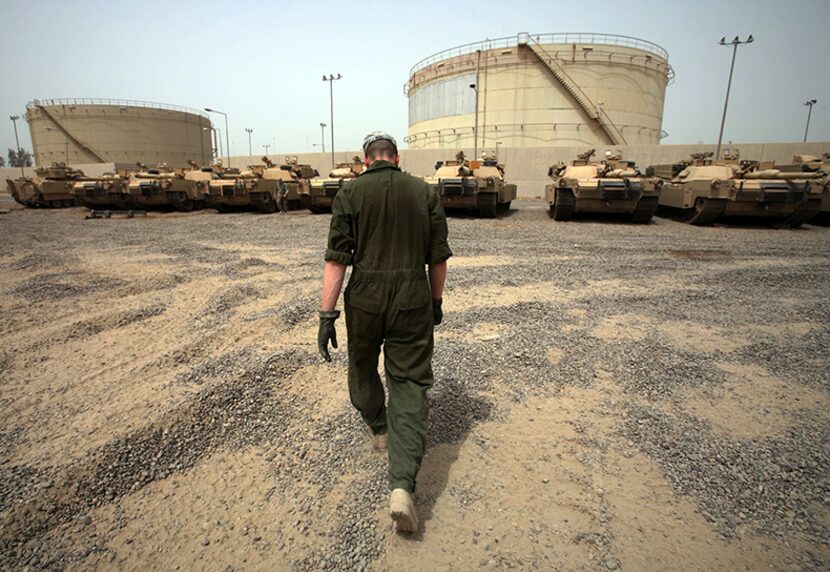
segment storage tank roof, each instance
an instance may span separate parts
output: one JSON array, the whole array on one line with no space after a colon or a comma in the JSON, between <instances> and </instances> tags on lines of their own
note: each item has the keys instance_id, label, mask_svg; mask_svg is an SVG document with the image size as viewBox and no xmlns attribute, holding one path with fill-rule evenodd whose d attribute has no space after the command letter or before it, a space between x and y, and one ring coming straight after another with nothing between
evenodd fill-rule
<instances>
[{"instance_id":1,"label":"storage tank roof","mask_svg":"<svg viewBox=\"0 0 830 572\"><path fill-rule=\"evenodd\" d=\"M84 105L105 105L122 107L148 108L175 111L208 117L204 111L180 106L155 102L115 99L81 98L67 98L65 99L51 99L41 100L35 99L27 104L27 108L39 106L61 106Z\"/></svg>"},{"instance_id":2,"label":"storage tank roof","mask_svg":"<svg viewBox=\"0 0 830 572\"><path fill-rule=\"evenodd\" d=\"M533 38L538 44L586 44L619 46L637 49L653 54L668 62L668 53L664 48L652 42L633 37L620 35L582 32L556 33L534 34L523 33L517 35L471 43L447 49L424 58L413 66L410 71L410 77L418 71L425 68L431 64L449 58L473 53L479 50L484 51L488 50L515 46L522 43L522 38Z\"/></svg>"}]
</instances>

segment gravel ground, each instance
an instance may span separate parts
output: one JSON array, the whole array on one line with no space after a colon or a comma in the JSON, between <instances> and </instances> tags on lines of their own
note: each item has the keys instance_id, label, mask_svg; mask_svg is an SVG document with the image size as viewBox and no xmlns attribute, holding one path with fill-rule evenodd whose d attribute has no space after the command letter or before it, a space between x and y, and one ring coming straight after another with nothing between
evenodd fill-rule
<instances>
[{"instance_id":1,"label":"gravel ground","mask_svg":"<svg viewBox=\"0 0 830 572\"><path fill-rule=\"evenodd\" d=\"M685 568L689 560L656 560L664 550L692 558L711 550L713 567L830 568L830 229L810 226L791 231L752 226L697 228L662 219L644 227L610 221L554 223L538 201L516 201L514 210L498 219L450 218L450 242L454 251L445 298L446 323L437 329L426 476L416 498L425 527L413 540L394 535L384 514L386 461L372 451L346 394L345 326L332 364L321 363L314 346L321 263L329 217L296 212L284 217L239 213L154 214L146 219L83 220L83 210L15 210L0 216L0 385L0 569L141 568L320 570L453 567L576 569ZM648 513L657 530L671 530L670 519L688 505L675 545L666 547L667 532L647 534L639 545L628 536L629 506L640 484L639 468L652 467L667 496ZM254 484L222 497L210 472L228 456L243 455L233 471ZM188 486L196 492L184 509L175 508ZM247 493L260 485L264 492L248 505ZM563 518L567 506L585 522ZM553 477L534 476L550 465ZM520 446L526 436L539 448Z\"/></svg>"}]
</instances>

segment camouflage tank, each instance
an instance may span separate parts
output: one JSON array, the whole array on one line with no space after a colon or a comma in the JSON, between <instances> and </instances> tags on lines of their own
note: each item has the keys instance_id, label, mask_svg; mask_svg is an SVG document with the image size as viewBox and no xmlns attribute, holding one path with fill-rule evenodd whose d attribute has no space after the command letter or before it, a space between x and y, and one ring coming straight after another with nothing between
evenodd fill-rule
<instances>
[{"instance_id":1,"label":"camouflage tank","mask_svg":"<svg viewBox=\"0 0 830 572\"><path fill-rule=\"evenodd\" d=\"M658 206L658 200L663 182L659 179L643 176L634 163L622 160L620 154L607 151L603 161L590 161L596 150L591 149L567 165L562 162L549 168L548 174L554 181L545 187L545 196L552 218L560 221L569 220L579 214L610 214L629 215L632 223L646 224L650 222Z\"/></svg>"},{"instance_id":2,"label":"camouflage tank","mask_svg":"<svg viewBox=\"0 0 830 572\"><path fill-rule=\"evenodd\" d=\"M139 170L131 173L127 186L127 201L131 204L135 204L142 208L164 206L172 206L178 210L187 212L204 207L210 178L202 176L199 166L190 161L191 170L175 169L171 168L166 165L160 165L152 169L148 169L142 164L138 164Z\"/></svg>"},{"instance_id":3,"label":"camouflage tank","mask_svg":"<svg viewBox=\"0 0 830 572\"><path fill-rule=\"evenodd\" d=\"M350 163L337 163L327 177L316 177L310 180L310 193L300 195L304 207L315 213L330 212L334 197L345 182L356 177L365 170L365 166L357 155Z\"/></svg>"},{"instance_id":4,"label":"camouflage tank","mask_svg":"<svg viewBox=\"0 0 830 572\"><path fill-rule=\"evenodd\" d=\"M32 208L44 207L49 208L70 207L76 204L73 186L76 182L84 178L84 172L68 167L64 162L55 162L49 168L37 167L34 178L25 177L7 180L7 187L14 200L24 206Z\"/></svg>"},{"instance_id":5,"label":"camouflage tank","mask_svg":"<svg viewBox=\"0 0 830 572\"><path fill-rule=\"evenodd\" d=\"M208 204L221 212L227 212L236 207L251 207L249 192L254 186L258 177L256 173L249 168L244 170L237 168L225 168L218 162L213 168L216 178L209 181L209 187Z\"/></svg>"},{"instance_id":6,"label":"camouflage tank","mask_svg":"<svg viewBox=\"0 0 830 572\"><path fill-rule=\"evenodd\" d=\"M512 200L516 198L517 190L516 185L505 183L503 165L498 164L494 156L484 153L481 161L468 161L460 150L454 161L438 162L433 176L424 179L437 193L445 209L456 209L477 210L480 216L487 218L493 218L499 210L509 210Z\"/></svg>"},{"instance_id":7,"label":"camouflage tank","mask_svg":"<svg viewBox=\"0 0 830 572\"><path fill-rule=\"evenodd\" d=\"M75 182L73 186L73 193L77 202L91 209L112 208L124 210L137 208L137 204L131 201L126 191L129 174L128 170L117 173L105 173L101 176Z\"/></svg>"},{"instance_id":8,"label":"camouflage tank","mask_svg":"<svg viewBox=\"0 0 830 572\"><path fill-rule=\"evenodd\" d=\"M251 169L255 171L259 178L250 193L251 204L264 213L273 213L278 209L277 200L277 191L280 180L284 182L288 190L287 198L289 211L302 207L302 196L310 194L310 179L318 175L317 171L307 164L299 164L296 157L286 156L285 163L279 166L275 165L267 156L262 156L263 165L252 166Z\"/></svg>"},{"instance_id":9,"label":"camouflage tank","mask_svg":"<svg viewBox=\"0 0 830 572\"><path fill-rule=\"evenodd\" d=\"M812 224L818 224L824 226L830 226L830 153L825 153L821 158L810 155L795 155L791 164L783 165L776 165L775 168L787 173L792 172L815 173L819 174L818 178L810 179L810 184L821 192L821 205L819 211L813 218L808 221Z\"/></svg>"},{"instance_id":10,"label":"camouflage tank","mask_svg":"<svg viewBox=\"0 0 830 572\"><path fill-rule=\"evenodd\" d=\"M773 222L786 227L799 227L815 215L820 209L822 192L819 187L811 184L811 180L821 178L821 173L792 172L787 173L775 168L772 162L741 161L737 152L727 151L724 160L713 160L711 152L692 155L692 159L681 163L650 167L650 172L666 181L660 195L660 213L693 225L707 225L718 219L731 217L752 218Z\"/></svg>"}]
</instances>

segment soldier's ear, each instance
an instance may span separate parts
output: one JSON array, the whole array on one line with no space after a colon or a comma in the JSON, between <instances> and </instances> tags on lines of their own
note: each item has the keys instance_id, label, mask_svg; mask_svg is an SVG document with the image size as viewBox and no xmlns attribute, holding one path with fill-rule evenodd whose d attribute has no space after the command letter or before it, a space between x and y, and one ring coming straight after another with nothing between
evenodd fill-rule
<instances>
[{"instance_id":1,"label":"soldier's ear","mask_svg":"<svg viewBox=\"0 0 830 572\"><path fill-rule=\"evenodd\" d=\"M394 162L395 164L395 166L399 166L400 160L400 155L398 154L396 154Z\"/></svg>"}]
</instances>

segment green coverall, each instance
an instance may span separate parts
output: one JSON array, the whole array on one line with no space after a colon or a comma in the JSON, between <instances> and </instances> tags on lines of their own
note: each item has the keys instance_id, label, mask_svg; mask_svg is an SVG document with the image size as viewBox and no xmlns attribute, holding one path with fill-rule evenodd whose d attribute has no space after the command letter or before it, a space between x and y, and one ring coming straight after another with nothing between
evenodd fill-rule
<instances>
[{"instance_id":1,"label":"green coverall","mask_svg":"<svg viewBox=\"0 0 830 572\"><path fill-rule=\"evenodd\" d=\"M341 188L334 199L326 259L354 267L344 295L349 358L348 381L351 402L376 434L388 433L389 479L391 489L402 488L413 493L417 474L425 450L428 410L426 392L432 385L433 318L431 292L425 265L442 263L453 254L448 246L446 217L436 194L425 182L402 172L391 162L375 161L366 171ZM378 358L382 344L389 397L388 411L385 405L385 392L378 373Z\"/></svg>"}]
</instances>

